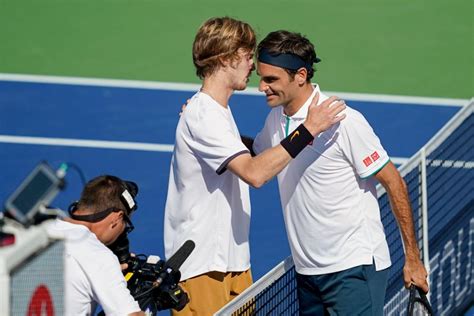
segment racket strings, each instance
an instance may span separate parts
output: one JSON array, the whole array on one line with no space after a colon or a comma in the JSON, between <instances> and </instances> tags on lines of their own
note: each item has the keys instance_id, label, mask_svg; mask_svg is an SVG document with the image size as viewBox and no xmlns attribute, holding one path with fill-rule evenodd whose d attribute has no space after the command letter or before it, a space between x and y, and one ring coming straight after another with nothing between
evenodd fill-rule
<instances>
[{"instance_id":1,"label":"racket strings","mask_svg":"<svg viewBox=\"0 0 474 316\"><path fill-rule=\"evenodd\" d=\"M413 310L412 315L415 316L424 316L431 315L431 313L429 309L420 301L415 301L413 305Z\"/></svg>"},{"instance_id":2,"label":"racket strings","mask_svg":"<svg viewBox=\"0 0 474 316\"><path fill-rule=\"evenodd\" d=\"M427 299L425 293L419 288L414 285L412 285L409 290L409 294L408 315L411 316L420 316L433 315L433 312L428 300Z\"/></svg>"}]
</instances>

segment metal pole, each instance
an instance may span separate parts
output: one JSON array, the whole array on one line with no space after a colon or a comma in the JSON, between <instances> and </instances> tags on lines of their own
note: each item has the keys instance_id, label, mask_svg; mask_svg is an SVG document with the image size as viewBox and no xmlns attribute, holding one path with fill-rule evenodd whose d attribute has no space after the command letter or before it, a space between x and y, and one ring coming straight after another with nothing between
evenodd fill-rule
<instances>
[{"instance_id":1,"label":"metal pole","mask_svg":"<svg viewBox=\"0 0 474 316\"><path fill-rule=\"evenodd\" d=\"M422 203L421 207L422 213L422 233L423 255L423 262L429 276L430 269L429 260L429 246L428 223L428 203L427 180L426 155L425 146L420 150L421 176L421 193ZM428 293L428 300L430 297L430 293Z\"/></svg>"}]
</instances>

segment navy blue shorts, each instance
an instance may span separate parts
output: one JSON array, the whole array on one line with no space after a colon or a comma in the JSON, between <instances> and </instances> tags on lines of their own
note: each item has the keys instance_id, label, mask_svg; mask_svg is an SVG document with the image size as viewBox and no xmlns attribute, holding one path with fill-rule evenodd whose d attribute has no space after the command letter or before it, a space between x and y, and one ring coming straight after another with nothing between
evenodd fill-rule
<instances>
[{"instance_id":1,"label":"navy blue shorts","mask_svg":"<svg viewBox=\"0 0 474 316\"><path fill-rule=\"evenodd\" d=\"M389 269L379 271L375 271L375 264L370 265L364 265L333 273L321 275L303 275L296 273L297 289L300 315L365 315L378 316L383 315L383 309Z\"/></svg>"}]
</instances>

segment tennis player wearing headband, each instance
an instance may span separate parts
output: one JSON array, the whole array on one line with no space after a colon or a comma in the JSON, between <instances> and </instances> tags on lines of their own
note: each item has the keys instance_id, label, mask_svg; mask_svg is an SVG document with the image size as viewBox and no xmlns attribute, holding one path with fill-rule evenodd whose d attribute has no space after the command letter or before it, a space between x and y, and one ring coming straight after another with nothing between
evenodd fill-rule
<instances>
[{"instance_id":1,"label":"tennis player wearing headband","mask_svg":"<svg viewBox=\"0 0 474 316\"><path fill-rule=\"evenodd\" d=\"M249 77L254 69L253 56L256 44L255 32L247 23L226 17L210 19L201 26L196 35L193 46L193 60L197 74L202 80L202 88L192 98L180 118L176 132L176 140L171 165L164 223L165 257L170 257L185 240L192 239L197 246L180 269L182 276L180 285L189 294L190 302L181 312L172 311L176 315L211 315L240 293L251 284L249 244L250 203L248 184L258 188L278 173L318 134L344 118L336 115L345 108L343 102L335 102L334 106L328 107L336 99L328 100L318 107L311 105L306 118L301 121L298 135L293 135L253 158L248 149L242 142L229 105L229 100L235 90L245 90Z\"/></svg>"},{"instance_id":2,"label":"tennis player wearing headband","mask_svg":"<svg viewBox=\"0 0 474 316\"><path fill-rule=\"evenodd\" d=\"M344 112L346 118L320 134L293 159L278 175L278 183L288 237L297 275L297 284L300 315L383 315L383 309L390 258L380 214L374 180L378 180L385 188L389 196L393 213L397 219L405 247L404 285L416 284L428 292L427 273L420 259L415 236L411 208L404 181L390 159L373 130L362 114L347 106ZM257 72L260 77L259 90L264 92L271 110L262 129L255 139L253 149L258 154L299 133L300 126L305 120L315 95L319 95L319 103L328 100L317 84L310 83L314 73L313 64L319 62L312 43L300 34L286 31L277 31L269 34L259 44L257 50Z\"/></svg>"},{"instance_id":3,"label":"tennis player wearing headband","mask_svg":"<svg viewBox=\"0 0 474 316\"><path fill-rule=\"evenodd\" d=\"M133 227L130 218L131 213L137 208L134 198L137 193L138 189L134 182L124 181L116 177L107 175L95 178L88 182L83 190L80 200L72 204L70 211L71 218L54 220L47 228L49 234L54 237L59 237L65 239L65 310L64 315L93 315L98 303L101 306L106 315L144 315L138 304L131 295L127 287L118 259L107 246L114 242L124 231L131 231Z\"/></svg>"}]
</instances>

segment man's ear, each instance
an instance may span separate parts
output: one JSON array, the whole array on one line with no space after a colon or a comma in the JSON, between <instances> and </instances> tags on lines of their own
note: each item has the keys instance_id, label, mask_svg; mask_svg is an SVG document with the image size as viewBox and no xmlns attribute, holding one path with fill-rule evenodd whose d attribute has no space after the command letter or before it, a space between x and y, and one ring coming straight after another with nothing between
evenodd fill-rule
<instances>
[{"instance_id":1,"label":"man's ear","mask_svg":"<svg viewBox=\"0 0 474 316\"><path fill-rule=\"evenodd\" d=\"M114 227L118 224L120 224L123 219L123 211L118 211L120 212L113 212L108 216L112 216L111 220L111 224L113 228Z\"/></svg>"},{"instance_id":2,"label":"man's ear","mask_svg":"<svg viewBox=\"0 0 474 316\"><path fill-rule=\"evenodd\" d=\"M308 73L306 68L302 67L298 69L295 75L295 80L296 80L298 85L300 85L300 86L305 84L307 79Z\"/></svg>"},{"instance_id":3,"label":"man's ear","mask_svg":"<svg viewBox=\"0 0 474 316\"><path fill-rule=\"evenodd\" d=\"M231 62L229 58L219 57L218 58L219 62L222 67L227 67L230 63Z\"/></svg>"}]
</instances>

